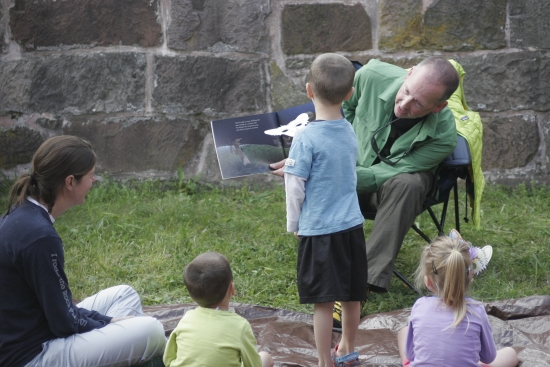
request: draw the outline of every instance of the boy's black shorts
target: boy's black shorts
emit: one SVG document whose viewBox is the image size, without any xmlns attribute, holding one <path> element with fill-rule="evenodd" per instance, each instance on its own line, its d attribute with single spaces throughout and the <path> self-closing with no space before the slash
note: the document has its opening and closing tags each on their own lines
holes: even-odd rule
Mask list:
<svg viewBox="0 0 550 367">
<path fill-rule="evenodd" d="M 300 236 L 297 267 L 297 278 L 300 303 L 319 303 L 337 301 L 345 302 L 352 301 L 364 301 L 367 297 L 367 261 L 364 235 L 362 225 L 344 231 L 320 236 Z"/>
</svg>

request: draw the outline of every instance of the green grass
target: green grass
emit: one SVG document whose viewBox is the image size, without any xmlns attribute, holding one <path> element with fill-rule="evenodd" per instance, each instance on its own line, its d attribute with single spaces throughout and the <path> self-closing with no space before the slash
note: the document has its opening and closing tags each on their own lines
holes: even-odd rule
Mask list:
<svg viewBox="0 0 550 367">
<path fill-rule="evenodd" d="M 85 204 L 71 209 L 56 221 L 55 226 L 64 242 L 66 257 L 66 269 L 75 299 L 81 299 L 103 288 L 123 283 L 136 287 L 146 305 L 191 302 L 183 283 L 182 275 L 185 265 L 203 251 L 219 251 L 227 256 L 233 268 L 237 294 L 233 301 L 310 312 L 311 306 L 299 305 L 296 284 L 296 258 L 297 242 L 292 234 L 286 233 L 284 192 L 281 187 L 253 190 L 246 187 L 225 189 L 201 186 L 194 181 L 181 180 L 177 183 L 153 182 L 119 184 L 107 179 L 90 191 Z M 477 231 L 472 224 L 461 223 L 462 237 L 478 246 L 493 244 L 494 254 L 488 269 L 474 282 L 471 295 L 479 300 L 488 301 L 550 293 L 550 243 L 549 190 L 545 187 L 529 189 L 522 185 L 514 189 L 487 186 L 482 203 L 482 227 Z M 372 295 L 366 309 L 368 313 L 384 312 L 412 306 L 417 296 L 394 277 L 390 293 Z M 407 235 L 397 261 L 397 270 L 411 279 L 424 241 L 412 231 Z M 418 225 L 432 237 L 437 234 L 426 213 L 418 217 Z M 7 198 L 6 184 L 0 184 L 0 203 L 3 212 Z M 454 217 L 451 205 L 446 227 L 447 232 L 453 226 Z M 364 230 L 368 237 L 372 223 L 367 221 Z M 461 197 L 461 216 L 464 212 L 464 201 Z"/>
</svg>

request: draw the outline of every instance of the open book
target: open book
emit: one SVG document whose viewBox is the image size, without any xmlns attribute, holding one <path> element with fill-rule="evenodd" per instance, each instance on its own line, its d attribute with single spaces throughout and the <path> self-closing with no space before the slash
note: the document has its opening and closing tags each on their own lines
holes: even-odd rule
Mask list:
<svg viewBox="0 0 550 367">
<path fill-rule="evenodd" d="M 312 102 L 292 107 L 281 111 L 212 121 L 211 124 L 218 161 L 223 179 L 238 177 L 268 172 L 270 171 L 269 164 L 279 161 L 287 157 L 293 135 L 290 130 L 290 123 L 295 121 L 300 114 L 308 113 L 309 122 L 315 115 L 315 110 Z"/>
</svg>

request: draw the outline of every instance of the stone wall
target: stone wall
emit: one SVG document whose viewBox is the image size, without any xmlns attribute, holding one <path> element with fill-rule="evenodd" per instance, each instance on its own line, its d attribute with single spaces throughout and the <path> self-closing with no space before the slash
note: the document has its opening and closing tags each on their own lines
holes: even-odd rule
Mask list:
<svg viewBox="0 0 550 367">
<path fill-rule="evenodd" d="M 291 0 L 2 0 L 0 12 L 0 173 L 14 175 L 28 170 L 30 158 L 38 146 L 50 136 L 65 134 L 81 136 L 92 142 L 98 154 L 98 171 L 121 177 L 172 177 L 179 166 L 189 176 L 199 175 L 207 181 L 221 181 L 209 124 L 210 120 L 277 110 L 306 102 L 304 88 L 307 69 L 316 55 L 325 52 L 337 52 L 364 63 L 374 57 L 409 68 L 429 55 L 440 55 L 460 61 L 466 71 L 465 89 L 469 107 L 481 113 L 484 126 L 483 170 L 490 181 L 511 183 L 526 180 L 550 181 L 547 145 L 550 141 L 550 2 L 543 0 Z M 269 176 L 261 175 L 254 178 L 265 181 Z"/>
</svg>

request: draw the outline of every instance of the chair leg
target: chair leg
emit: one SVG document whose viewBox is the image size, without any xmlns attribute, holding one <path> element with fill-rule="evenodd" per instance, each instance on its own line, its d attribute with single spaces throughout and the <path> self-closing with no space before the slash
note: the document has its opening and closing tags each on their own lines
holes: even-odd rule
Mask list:
<svg viewBox="0 0 550 367">
<path fill-rule="evenodd" d="M 455 211 L 456 229 L 460 234 L 460 221 L 459 212 L 458 193 L 458 184 L 456 181 L 453 187 L 454 197 Z M 468 210 L 468 208 L 464 209 L 467 210 Z"/>
<path fill-rule="evenodd" d="M 407 279 L 395 269 L 393 269 L 393 273 L 407 286 L 416 293 L 420 295 L 421 294 L 419 290 Z"/>
<path fill-rule="evenodd" d="M 423 232 L 414 224 L 413 224 L 411 228 L 417 233 L 425 240 L 429 243 L 431 242 L 431 239 Z M 433 221 L 436 222 L 437 224 L 437 221 Z"/>
</svg>

